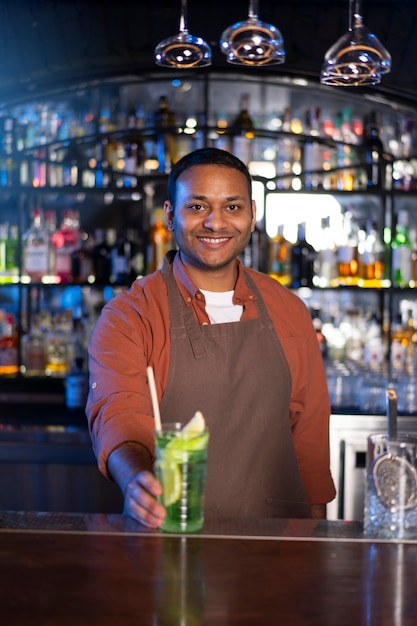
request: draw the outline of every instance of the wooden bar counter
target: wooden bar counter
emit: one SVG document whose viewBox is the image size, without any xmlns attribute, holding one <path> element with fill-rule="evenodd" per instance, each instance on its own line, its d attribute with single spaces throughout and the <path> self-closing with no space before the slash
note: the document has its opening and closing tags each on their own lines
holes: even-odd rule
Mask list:
<svg viewBox="0 0 417 626">
<path fill-rule="evenodd" d="M 39 513 L 0 511 L 0 609 L 2 626 L 195 626 L 199 625 L 280 626 L 417 626 L 417 541 L 374 541 L 363 538 L 361 522 L 298 520 L 222 520 L 206 525 L 201 533 L 194 535 L 170 535 L 148 530 L 123 515 Z"/>
</svg>

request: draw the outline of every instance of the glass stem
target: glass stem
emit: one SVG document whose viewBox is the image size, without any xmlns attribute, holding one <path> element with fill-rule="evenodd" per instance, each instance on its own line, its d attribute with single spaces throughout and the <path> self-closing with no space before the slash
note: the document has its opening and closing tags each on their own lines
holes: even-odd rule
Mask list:
<svg viewBox="0 0 417 626">
<path fill-rule="evenodd" d="M 349 0 L 349 18 L 348 25 L 349 31 L 352 31 L 353 29 L 353 20 L 354 8 L 354 4 L 355 0 Z"/>
<path fill-rule="evenodd" d="M 248 15 L 250 19 L 257 19 L 258 17 L 258 0 L 250 0 L 249 2 L 249 6 Z"/>
<path fill-rule="evenodd" d="M 181 33 L 184 33 L 188 32 L 187 19 L 187 0 L 181 0 L 181 12 L 180 16 L 179 29 Z"/>
</svg>

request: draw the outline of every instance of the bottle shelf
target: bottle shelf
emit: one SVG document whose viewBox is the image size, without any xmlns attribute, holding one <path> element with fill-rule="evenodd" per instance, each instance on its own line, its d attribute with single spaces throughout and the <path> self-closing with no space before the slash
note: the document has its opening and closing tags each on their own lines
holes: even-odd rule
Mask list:
<svg viewBox="0 0 417 626">
<path fill-rule="evenodd" d="M 0 276 L 0 292 L 4 297 L 4 308 L 15 307 L 20 337 L 20 363 L 24 366 L 24 339 L 36 314 L 45 310 L 58 311 L 88 301 L 86 308 L 91 316 L 97 314 L 102 304 L 118 290 L 129 286 L 135 276 L 109 280 L 59 280 L 52 274 L 42 280 L 30 281 L 23 275 L 24 247 L 22 236 L 28 228 L 31 212 L 37 206 L 60 213 L 68 207 L 79 208 L 83 231 L 93 233 L 97 224 L 104 229 L 135 226 L 140 234 L 140 270 L 132 273 L 139 276 L 151 269 L 148 237 L 154 211 L 161 208 L 165 199 L 167 178 L 173 159 L 197 147 L 214 146 L 234 151 L 240 149 L 255 181 L 263 191 L 260 196 L 259 243 L 254 241 L 243 261 L 273 275 L 268 263 L 268 247 L 275 233 L 265 232 L 270 217 L 266 210 L 267 199 L 274 193 L 279 197 L 271 212 L 279 212 L 281 200 L 290 195 L 337 196 L 343 214 L 352 210 L 359 229 L 364 233 L 366 216 L 376 219 L 380 234 L 385 227 L 394 232 L 396 211 L 417 192 L 417 158 L 412 156 L 414 137 L 410 136 L 409 112 L 393 107 L 367 102 L 353 95 L 341 100 L 329 97 L 329 91 L 283 86 L 265 76 L 254 78 L 235 74 L 231 77 L 191 76 L 187 82 L 179 78 L 175 88 L 171 75 L 157 80 L 143 77 L 134 84 L 117 83 L 91 87 L 12 107 L 0 120 L 0 192 L 7 221 L 19 223 L 19 271 L 11 278 Z M 411 282 L 407 287 L 396 285 L 389 271 L 390 241 L 385 262 L 389 264 L 383 279 L 366 279 L 355 276 L 326 278 L 326 285 L 313 277 L 308 307 L 321 306 L 327 317 L 335 318 L 348 307 L 377 314 L 380 326 L 389 326 L 399 302 L 416 297 L 415 284 Z M 382 145 L 375 150 L 378 163 L 366 161 L 369 155 L 363 133 L 370 110 L 379 107 Z M 369 168 L 382 163 L 384 175 L 369 185 Z M 239 122 L 238 101 L 247 108 L 250 124 Z M 174 116 L 160 110 L 161 93 L 168 94 L 164 104 L 172 108 Z M 277 279 L 293 289 L 292 280 Z M 250 99 L 241 100 L 242 91 L 250 93 Z M 32 378 L 20 370 L 17 376 L 26 379 Z"/>
</svg>

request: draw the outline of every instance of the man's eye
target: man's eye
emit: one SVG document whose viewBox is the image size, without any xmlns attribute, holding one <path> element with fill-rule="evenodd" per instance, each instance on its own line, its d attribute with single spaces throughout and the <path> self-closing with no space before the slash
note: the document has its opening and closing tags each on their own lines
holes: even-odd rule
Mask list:
<svg viewBox="0 0 417 626">
<path fill-rule="evenodd" d="M 238 205 L 234 204 L 230 205 L 228 205 L 228 210 L 231 211 L 235 211 L 239 209 L 240 207 Z"/>
<path fill-rule="evenodd" d="M 203 206 L 198 204 L 193 204 L 195 205 L 191 205 L 190 207 L 192 210 L 199 211 L 203 210 L 204 207 Z"/>
</svg>

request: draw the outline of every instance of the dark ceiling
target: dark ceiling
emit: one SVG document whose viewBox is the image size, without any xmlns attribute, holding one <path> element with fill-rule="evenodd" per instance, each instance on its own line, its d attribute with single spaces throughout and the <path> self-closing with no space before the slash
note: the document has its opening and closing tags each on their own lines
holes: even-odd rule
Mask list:
<svg viewBox="0 0 417 626">
<path fill-rule="evenodd" d="M 144 70 L 161 71 L 153 64 L 153 49 L 160 40 L 178 31 L 180 0 L 0 0 L 0 104 L 59 88 L 66 84 L 119 75 L 136 75 Z M 284 37 L 287 56 L 286 63 L 269 70 L 278 75 L 300 75 L 317 80 L 325 52 L 348 28 L 348 0 L 305 0 L 267 1 L 259 2 L 259 18 L 277 25 Z M 417 107 L 417 0 L 362 0 L 362 12 L 365 23 L 391 53 L 393 61 L 392 72 L 383 78 L 378 90 L 387 95 L 393 94 Z M 218 42 L 222 31 L 229 25 L 246 17 L 248 9 L 247 0 L 188 0 L 188 24 L 190 33 L 202 36 L 213 48 L 213 69 L 230 68 L 219 50 Z"/>
</svg>

